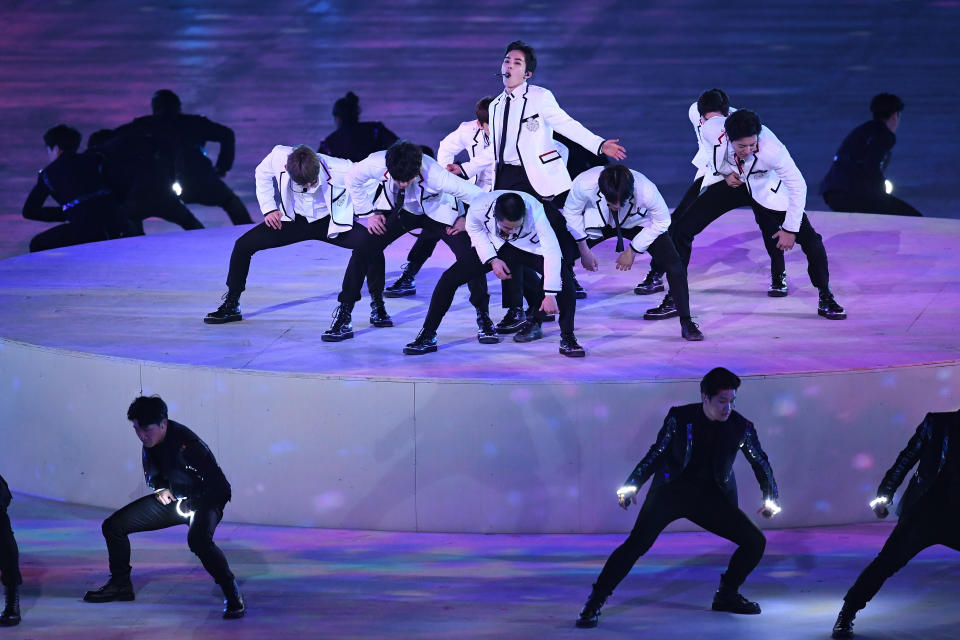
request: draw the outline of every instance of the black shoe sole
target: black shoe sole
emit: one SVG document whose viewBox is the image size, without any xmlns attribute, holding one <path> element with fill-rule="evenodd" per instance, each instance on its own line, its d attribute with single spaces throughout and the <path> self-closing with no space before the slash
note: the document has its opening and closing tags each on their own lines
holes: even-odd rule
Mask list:
<svg viewBox="0 0 960 640">
<path fill-rule="evenodd" d="M 682 333 L 682 338 L 688 341 L 704 341 L 704 337 L 703 333 L 694 335 L 695 334 L 686 334 Z"/>
<path fill-rule="evenodd" d="M 586 356 L 585 351 L 581 349 L 577 350 L 568 351 L 561 348 L 559 349 L 559 353 L 564 356 L 574 358 L 581 358 Z"/>
<path fill-rule="evenodd" d="M 655 314 L 648 312 L 643 315 L 643 320 L 660 320 L 667 319 L 679 316 L 679 311 L 675 310 L 670 312 L 659 314 Z"/>
<path fill-rule="evenodd" d="M 379 321 L 375 322 L 371 320 L 370 324 L 374 327 L 381 328 L 393 327 L 394 325 L 393 320 L 383 321 Z"/>
<path fill-rule="evenodd" d="M 787 297 L 789 292 L 785 291 L 773 290 L 768 290 L 767 295 L 770 297 L 778 298 L 783 297 Z"/>
<path fill-rule="evenodd" d="M 819 315 L 827 319 L 834 320 L 841 320 L 846 319 L 847 316 L 846 313 L 838 314 L 832 314 L 826 311 L 818 310 L 818 315 Z"/>
<path fill-rule="evenodd" d="M 242 315 L 235 316 L 231 316 L 224 318 L 215 318 L 210 316 L 204 317 L 204 323 L 211 324 L 221 324 L 240 321 L 242 320 Z"/>
<path fill-rule="evenodd" d="M 429 353 L 436 352 L 438 349 L 437 345 L 431 345 L 433 346 L 420 347 L 412 348 L 414 347 L 405 346 L 403 349 L 403 353 L 407 355 L 421 355 Z"/>
<path fill-rule="evenodd" d="M 83 599 L 83 601 L 91 603 L 104 603 L 117 601 L 120 602 L 127 602 L 135 600 L 135 594 L 121 594 L 120 596 L 102 599 L 96 597 L 90 598 L 86 594 Z"/>
<path fill-rule="evenodd" d="M 478 336 L 478 342 L 482 344 L 498 344 L 501 340 L 499 336 Z"/>
<path fill-rule="evenodd" d="M 755 610 L 736 610 L 732 608 L 725 608 L 719 605 L 715 604 L 711 607 L 713 611 L 731 613 L 741 615 L 759 615 L 761 612 L 759 608 Z"/>
<path fill-rule="evenodd" d="M 518 332 L 522 328 L 523 324 L 522 323 L 515 326 L 511 325 L 505 326 L 497 325 L 496 329 L 499 334 L 512 334 Z"/>
<path fill-rule="evenodd" d="M 522 337 L 519 333 L 514 336 L 513 341 L 520 343 L 528 343 L 539 340 L 543 338 L 543 334 L 533 337 Z"/>
<path fill-rule="evenodd" d="M 580 291 L 575 293 L 575 298 L 578 300 L 585 299 L 589 296 L 588 295 L 586 291 Z"/>
<path fill-rule="evenodd" d="M 21 617 L 9 618 L 0 619 L 0 626 L 9 627 L 15 626 L 19 625 L 21 621 Z"/>
<path fill-rule="evenodd" d="M 637 295 L 650 295 L 656 293 L 665 291 L 665 286 L 661 284 L 652 288 L 643 288 L 638 286 L 634 288 L 634 293 Z"/>
<path fill-rule="evenodd" d="M 321 334 L 321 340 L 325 342 L 340 342 L 354 337 L 354 332 L 350 331 L 352 332 L 340 334 Z"/>
<path fill-rule="evenodd" d="M 412 289 L 398 291 L 384 290 L 383 295 L 386 298 L 399 298 L 403 297 L 412 296 L 416 294 L 416 288 Z"/>
<path fill-rule="evenodd" d="M 594 628 L 598 626 L 598 621 L 594 620 L 587 621 L 583 621 L 578 619 L 575 623 L 576 628 Z"/>
<path fill-rule="evenodd" d="M 225 611 L 223 614 L 223 619 L 238 619 L 243 617 L 246 613 L 246 609 L 242 609 L 244 610 L 231 612 Z"/>
</svg>

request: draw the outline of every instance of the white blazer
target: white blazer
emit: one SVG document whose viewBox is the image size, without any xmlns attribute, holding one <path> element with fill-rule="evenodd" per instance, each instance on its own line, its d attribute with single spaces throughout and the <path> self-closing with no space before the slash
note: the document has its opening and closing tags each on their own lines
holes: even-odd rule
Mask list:
<svg viewBox="0 0 960 640">
<path fill-rule="evenodd" d="M 454 162 L 454 157 L 461 151 L 466 151 L 470 159 L 460 165 L 466 175 L 479 187 L 485 191 L 491 191 L 493 187 L 493 168 L 489 161 L 484 161 L 483 154 L 491 149 L 489 137 L 483 130 L 478 120 L 472 120 L 460 124 L 457 129 L 450 133 L 440 142 L 437 153 L 437 162 L 444 167 Z M 478 162 L 477 156 L 482 156 Z"/>
<path fill-rule="evenodd" d="M 519 128 L 517 132 L 517 151 L 529 181 L 538 194 L 544 197 L 556 196 L 570 188 L 571 179 L 552 134 L 555 130 L 587 149 L 598 154 L 605 140 L 591 132 L 561 109 L 551 92 L 541 87 L 525 83 L 513 90 L 516 97 L 511 105 L 511 111 L 520 108 Z M 494 179 L 497 166 L 505 105 L 507 100 L 506 93 L 502 92 L 489 106 L 490 129 L 492 142 Z"/>
<path fill-rule="evenodd" d="M 261 162 L 255 169 L 256 194 L 261 211 L 264 215 L 280 208 L 283 215 L 281 219 L 288 222 L 294 219 L 292 203 L 293 199 L 293 183 L 286 169 L 286 161 L 294 147 L 277 145 Z M 353 163 L 348 160 L 317 154 L 320 162 L 319 185 L 318 189 L 322 194 L 330 219 L 327 232 L 327 237 L 334 237 L 339 233 L 349 231 L 354 223 L 354 211 L 352 202 L 344 183 L 346 175 Z M 310 221 L 321 219 L 312 211 L 303 215 Z"/>
<path fill-rule="evenodd" d="M 521 192 L 500 190 L 484 194 L 470 203 L 466 221 L 466 230 L 481 261 L 485 264 L 497 257 L 497 253 L 503 245 L 508 243 L 520 250 L 542 256 L 544 260 L 543 286 L 545 294 L 556 294 L 560 292 L 562 284 L 560 275 L 562 255 L 556 236 L 547 218 L 542 205 L 534 196 Z M 526 205 L 526 211 L 521 229 L 515 239 L 507 240 L 499 236 L 494 215 L 494 204 L 501 195 L 515 193 L 522 197 Z"/>
<path fill-rule="evenodd" d="M 583 172 L 574 179 L 563 210 L 568 229 L 578 242 L 587 238 L 602 238 L 604 226 L 615 227 L 618 219 L 623 230 L 643 226 L 642 230 L 631 240 L 631 246 L 638 254 L 646 251 L 656 238 L 668 229 L 671 221 L 670 212 L 662 196 L 655 185 L 640 172 L 631 170 L 634 180 L 634 191 L 627 202 L 623 204 L 618 212 L 610 211 L 606 200 L 598 187 L 598 178 L 604 167 L 595 167 Z"/>
<path fill-rule="evenodd" d="M 701 133 L 712 146 L 709 170 L 704 177 L 703 189 L 724 179 L 727 174 L 735 173 L 740 176 L 753 199 L 766 208 L 787 213 L 782 228 L 795 234 L 799 231 L 804 211 L 807 191 L 805 180 L 786 148 L 767 127 L 763 126 L 758 138 L 758 151 L 743 161 L 738 160 L 724 128 L 724 118 L 712 118 L 701 126 Z"/>
<path fill-rule="evenodd" d="M 469 203 L 484 192 L 475 185 L 449 172 L 435 160 L 423 154 L 420 174 L 405 191 L 404 209 L 414 214 L 424 214 L 441 224 L 452 225 L 463 213 L 463 209 L 458 200 Z M 394 206 L 393 200 L 398 190 L 396 182 L 387 172 L 385 160 L 386 151 L 378 151 L 352 166 L 347 174 L 346 187 L 354 203 L 356 214 L 360 216 L 368 215 L 375 210 L 391 210 Z"/>
<path fill-rule="evenodd" d="M 702 122 L 697 103 L 695 101 L 690 107 L 688 111 L 688 118 L 693 126 L 698 145 L 698 150 L 691 162 L 697 169 L 695 180 L 704 176 L 710 167 L 710 160 L 712 156 L 713 145 L 706 140 L 701 134 L 701 128 L 704 123 Z M 736 108 L 730 107 L 728 112 L 731 114 L 735 112 Z M 724 116 L 714 116 L 723 120 Z"/>
</svg>

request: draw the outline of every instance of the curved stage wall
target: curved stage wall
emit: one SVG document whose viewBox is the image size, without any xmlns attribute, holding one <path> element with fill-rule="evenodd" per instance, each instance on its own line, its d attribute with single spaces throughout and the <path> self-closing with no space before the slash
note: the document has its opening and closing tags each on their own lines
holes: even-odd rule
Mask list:
<svg viewBox="0 0 960 640">
<path fill-rule="evenodd" d="M 870 520 L 867 503 L 884 473 L 927 410 L 956 410 L 960 393 L 960 362 L 954 330 L 960 292 L 950 248 L 960 239 L 960 222 L 924 220 L 913 235 L 896 231 L 901 220 L 822 214 L 815 219 L 833 259 L 834 289 L 851 318 L 831 323 L 815 316 L 815 293 L 803 279 L 803 256 L 790 254 L 791 296 L 776 301 L 765 297 L 765 255 L 754 230 L 743 232 L 748 213 L 726 216 L 705 233 L 691 264 L 693 305 L 708 341 L 695 344 L 681 341 L 676 320 L 644 324 L 636 314 L 660 299 L 629 293 L 642 271 L 612 276 L 612 246 L 599 257 L 608 270 L 580 278 L 591 294 L 578 309 L 578 335 L 589 351 L 586 360 L 573 362 L 556 355 L 557 326 L 545 325 L 547 338 L 532 345 L 477 345 L 469 306 L 459 300 L 441 329 L 441 352 L 417 359 L 399 355 L 400 346 L 415 335 L 433 282 L 448 256 L 439 254 L 420 278 L 418 297 L 388 302 L 399 326 L 368 331 L 362 302 L 356 309 L 357 339 L 339 346 L 322 343 L 343 257 L 325 245 L 307 243 L 257 256 L 244 301 L 245 322 L 213 328 L 199 321 L 222 291 L 223 270 L 236 229 L 151 236 L 10 259 L 0 263 L 0 469 L 13 488 L 74 502 L 113 507 L 144 494 L 137 440 L 125 418 L 126 406 L 140 392 L 161 394 L 170 404 L 171 417 L 191 427 L 210 444 L 235 489 L 225 517 L 232 521 L 362 529 L 499 532 L 598 532 L 627 530 L 635 517 L 617 508 L 614 492 L 649 447 L 669 406 L 698 400 L 699 376 L 713 365 L 728 365 L 745 377 L 736 408 L 756 423 L 780 486 L 784 513 L 768 526 L 818 525 Z M 750 513 L 760 507 L 760 493 L 749 466 L 737 462 L 741 506 Z M 388 270 L 400 265 L 409 242 L 388 254 Z M 325 292 L 321 298 L 303 298 L 305 286 Z"/>
</svg>

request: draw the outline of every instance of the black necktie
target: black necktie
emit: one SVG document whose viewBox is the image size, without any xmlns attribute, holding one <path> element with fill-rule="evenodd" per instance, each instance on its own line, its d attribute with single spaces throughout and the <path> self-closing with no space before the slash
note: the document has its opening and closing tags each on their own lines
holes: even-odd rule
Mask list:
<svg viewBox="0 0 960 640">
<path fill-rule="evenodd" d="M 507 136 L 507 128 L 509 124 L 509 115 L 511 100 L 509 96 L 505 96 L 506 103 L 505 105 L 503 117 L 503 124 L 501 128 L 501 138 L 499 148 L 498 169 L 505 164 L 504 157 L 505 144 Z"/>
<path fill-rule="evenodd" d="M 624 245 L 621 224 L 619 217 L 619 212 L 610 211 L 614 218 L 615 225 L 617 237 L 617 241 L 616 250 L 619 253 L 624 251 Z"/>
<path fill-rule="evenodd" d="M 403 207 L 405 200 L 405 188 L 400 188 L 396 195 L 394 206 L 391 212 L 391 215 L 397 214 Z"/>
</svg>

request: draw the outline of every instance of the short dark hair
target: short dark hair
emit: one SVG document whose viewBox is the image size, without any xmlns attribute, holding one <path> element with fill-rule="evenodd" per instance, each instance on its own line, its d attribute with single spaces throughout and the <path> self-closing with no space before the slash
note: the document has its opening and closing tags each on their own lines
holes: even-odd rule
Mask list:
<svg viewBox="0 0 960 640">
<path fill-rule="evenodd" d="M 387 150 L 385 160 L 387 171 L 395 181 L 404 182 L 411 180 L 418 175 L 421 168 L 423 152 L 421 147 L 405 139 L 395 141 Z"/>
<path fill-rule="evenodd" d="M 182 106 L 180 99 L 176 93 L 168 89 L 162 89 L 154 92 L 151 102 L 152 111 L 155 116 L 166 116 L 180 114 Z"/>
<path fill-rule="evenodd" d="M 361 111 L 358 97 L 350 90 L 345 96 L 335 101 L 332 113 L 344 123 L 354 123 L 358 122 Z"/>
<path fill-rule="evenodd" d="M 320 162 L 316 153 L 310 147 L 300 144 L 287 156 L 286 167 L 291 180 L 299 185 L 308 185 L 318 180 L 320 168 Z"/>
<path fill-rule="evenodd" d="M 45 145 L 50 148 L 58 148 L 62 151 L 67 153 L 74 152 L 78 150 L 82 140 L 82 134 L 76 129 L 65 124 L 59 124 L 45 131 L 43 138 Z"/>
<path fill-rule="evenodd" d="M 722 390 L 729 389 L 735 390 L 739 388 L 741 381 L 739 377 L 728 369 L 721 367 L 717 367 L 708 372 L 700 382 L 700 387 L 701 393 L 710 399 Z"/>
<path fill-rule="evenodd" d="M 127 412 L 127 419 L 131 421 L 135 421 L 141 426 L 145 426 L 153 424 L 157 424 L 168 418 L 168 409 L 166 403 L 161 399 L 159 395 L 148 396 L 138 396 L 130 405 Z"/>
<path fill-rule="evenodd" d="M 905 106 L 902 100 L 898 96 L 888 93 L 880 93 L 872 98 L 870 105 L 870 110 L 874 119 L 881 120 L 885 120 L 895 114 L 903 111 Z"/>
<path fill-rule="evenodd" d="M 735 111 L 735 112 L 726 118 L 725 123 L 725 129 L 729 140 L 733 141 L 761 134 L 762 125 L 759 116 L 753 111 L 746 109 Z"/>
<path fill-rule="evenodd" d="M 600 173 L 598 180 L 599 189 L 601 193 L 607 201 L 622 205 L 632 194 L 634 190 L 634 177 L 630 169 L 621 164 L 611 164 L 603 169 Z"/>
<path fill-rule="evenodd" d="M 504 58 L 511 51 L 517 50 L 522 52 L 524 54 L 527 72 L 532 73 L 536 70 L 537 62 L 536 55 L 533 47 L 520 40 L 509 43 L 504 53 Z"/>
<path fill-rule="evenodd" d="M 727 95 L 722 89 L 716 88 L 702 92 L 697 101 L 697 105 L 698 111 L 701 116 L 711 112 L 720 112 L 725 116 L 729 116 L 729 100 Z"/>
<path fill-rule="evenodd" d="M 91 148 L 98 147 L 108 142 L 116 136 L 115 130 L 111 129 L 101 129 L 91 133 L 88 137 L 88 142 L 87 149 Z"/>
<path fill-rule="evenodd" d="M 493 96 L 486 96 L 477 102 L 475 108 L 475 113 L 478 121 L 482 124 L 489 124 L 489 106 L 494 98 Z"/>
<path fill-rule="evenodd" d="M 519 194 L 513 193 L 507 193 L 498 197 L 495 203 L 494 210 L 494 219 L 515 222 L 523 219 L 526 212 L 526 204 L 523 198 Z"/>
</svg>

